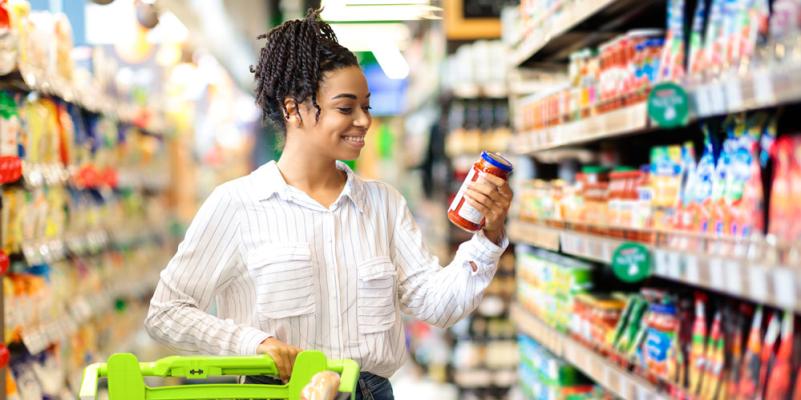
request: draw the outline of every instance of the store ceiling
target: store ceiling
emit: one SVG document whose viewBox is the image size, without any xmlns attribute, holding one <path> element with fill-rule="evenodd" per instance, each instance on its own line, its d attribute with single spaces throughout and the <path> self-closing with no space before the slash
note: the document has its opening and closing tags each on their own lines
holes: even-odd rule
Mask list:
<svg viewBox="0 0 801 400">
<path fill-rule="evenodd" d="M 190 32 L 190 41 L 198 47 L 204 48 L 211 52 L 228 70 L 240 87 L 251 92 L 253 79 L 248 67 L 256 63 L 258 51 L 262 44 L 256 37 L 269 29 L 270 13 L 270 1 L 236 0 L 159 0 L 159 6 L 174 13 L 186 26 Z"/>
</svg>

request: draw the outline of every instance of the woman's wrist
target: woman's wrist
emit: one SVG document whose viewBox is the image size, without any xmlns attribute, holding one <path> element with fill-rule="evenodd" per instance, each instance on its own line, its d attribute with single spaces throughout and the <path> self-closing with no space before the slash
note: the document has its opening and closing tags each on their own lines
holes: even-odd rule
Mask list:
<svg viewBox="0 0 801 400">
<path fill-rule="evenodd" d="M 500 245 L 502 240 L 504 236 L 504 228 L 502 227 L 498 229 L 494 229 L 490 230 L 485 228 L 483 231 L 485 237 L 495 244 Z"/>
</svg>

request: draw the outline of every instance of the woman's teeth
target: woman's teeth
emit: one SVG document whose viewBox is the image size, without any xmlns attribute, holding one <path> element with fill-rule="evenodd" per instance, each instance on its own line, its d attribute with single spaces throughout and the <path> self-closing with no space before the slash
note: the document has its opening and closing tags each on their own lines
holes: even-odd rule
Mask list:
<svg viewBox="0 0 801 400">
<path fill-rule="evenodd" d="M 350 143 L 357 144 L 363 144 L 364 142 L 364 137 L 345 136 L 343 139 L 344 140 Z"/>
</svg>

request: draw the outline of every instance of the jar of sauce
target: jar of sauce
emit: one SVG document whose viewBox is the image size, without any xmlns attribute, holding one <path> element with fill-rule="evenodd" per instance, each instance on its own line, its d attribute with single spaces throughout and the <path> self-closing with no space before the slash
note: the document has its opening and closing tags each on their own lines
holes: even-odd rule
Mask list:
<svg viewBox="0 0 801 400">
<path fill-rule="evenodd" d="M 476 232 L 483 228 L 485 222 L 484 217 L 479 211 L 466 202 L 465 193 L 469 185 L 487 174 L 494 175 L 506 181 L 513 168 L 512 164 L 502 156 L 496 153 L 482 152 L 480 157 L 473 165 L 448 210 L 448 217 L 450 221 L 460 228 L 470 232 Z"/>
</svg>

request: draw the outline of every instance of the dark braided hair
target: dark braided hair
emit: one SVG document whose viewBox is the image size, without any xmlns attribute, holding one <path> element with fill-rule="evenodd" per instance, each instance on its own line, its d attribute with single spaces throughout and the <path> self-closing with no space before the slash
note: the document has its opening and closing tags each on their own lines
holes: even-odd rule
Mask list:
<svg viewBox="0 0 801 400">
<path fill-rule="evenodd" d="M 261 107 L 265 121 L 271 121 L 282 131 L 286 130 L 285 119 L 287 113 L 284 100 L 291 97 L 297 106 L 310 98 L 318 120 L 321 110 L 317 102 L 316 95 L 324 73 L 345 67 L 359 65 L 355 55 L 346 48 L 339 44 L 331 26 L 320 19 L 320 10 L 309 9 L 305 19 L 288 21 L 273 29 L 268 33 L 257 37 L 267 41 L 260 52 L 258 64 L 249 68 L 255 74 L 256 84 L 256 103 Z"/>
</svg>

